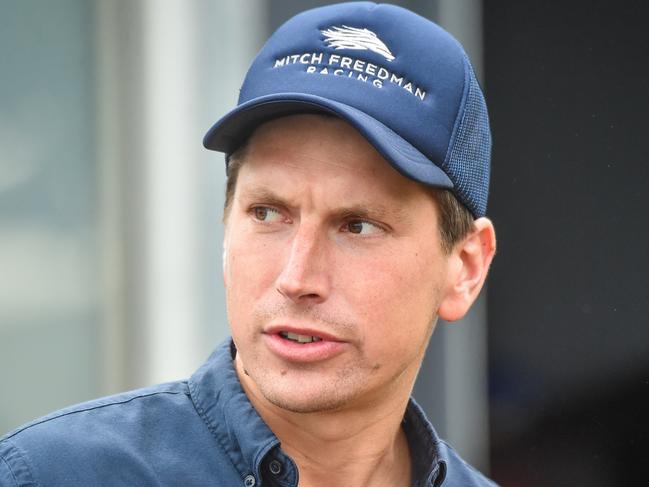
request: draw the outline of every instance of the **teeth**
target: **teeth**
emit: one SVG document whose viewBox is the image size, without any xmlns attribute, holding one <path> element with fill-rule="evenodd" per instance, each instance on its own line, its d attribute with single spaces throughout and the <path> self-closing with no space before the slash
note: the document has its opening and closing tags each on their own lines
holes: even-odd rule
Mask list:
<svg viewBox="0 0 649 487">
<path fill-rule="evenodd" d="M 313 336 L 302 335 L 294 333 L 288 332 L 280 332 L 280 336 L 281 336 L 292 341 L 295 341 L 302 344 L 320 341 L 323 339 Z"/>
</svg>

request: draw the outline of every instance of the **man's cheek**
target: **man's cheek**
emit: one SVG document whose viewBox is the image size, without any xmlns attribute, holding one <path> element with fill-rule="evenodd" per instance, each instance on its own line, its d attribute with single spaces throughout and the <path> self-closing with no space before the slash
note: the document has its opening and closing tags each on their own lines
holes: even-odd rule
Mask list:
<svg viewBox="0 0 649 487">
<path fill-rule="evenodd" d="M 229 285 L 225 288 L 238 305 L 247 307 L 243 312 L 250 311 L 258 300 L 262 298 L 269 288 L 273 288 L 274 277 L 276 273 L 273 267 L 277 260 L 263 253 L 248 249 L 244 252 L 240 252 L 235 249 L 228 249 L 228 258 L 226 266 Z"/>
</svg>

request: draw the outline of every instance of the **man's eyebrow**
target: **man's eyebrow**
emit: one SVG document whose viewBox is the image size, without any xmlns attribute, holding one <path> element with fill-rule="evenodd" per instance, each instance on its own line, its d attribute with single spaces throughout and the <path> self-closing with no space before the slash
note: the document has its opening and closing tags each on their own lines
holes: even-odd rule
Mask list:
<svg viewBox="0 0 649 487">
<path fill-rule="evenodd" d="M 257 201 L 273 205 L 290 207 L 291 205 L 287 199 L 280 196 L 268 188 L 264 187 L 254 187 L 252 188 L 246 188 L 242 190 L 242 197 L 248 200 Z"/>
<path fill-rule="evenodd" d="M 342 217 L 355 217 L 363 219 L 376 220 L 403 221 L 407 220 L 406 212 L 399 207 L 373 203 L 364 203 L 360 202 L 349 206 L 343 206 L 335 211 Z"/>
<path fill-rule="evenodd" d="M 397 205 L 387 205 L 374 202 L 367 202 L 359 201 L 349 205 L 345 205 L 344 203 L 333 209 L 333 213 L 340 218 L 345 218 L 354 217 L 362 219 L 376 220 L 407 221 L 408 217 L 405 211 Z M 261 187 L 253 187 L 242 190 L 242 197 L 247 201 L 256 201 L 262 203 L 290 208 L 297 206 L 288 199 L 277 194 L 269 188 Z"/>
</svg>

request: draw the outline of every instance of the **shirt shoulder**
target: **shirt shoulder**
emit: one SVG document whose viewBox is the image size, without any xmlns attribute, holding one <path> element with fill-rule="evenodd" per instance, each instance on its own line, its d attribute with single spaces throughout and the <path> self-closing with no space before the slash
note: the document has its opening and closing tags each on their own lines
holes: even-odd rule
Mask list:
<svg viewBox="0 0 649 487">
<path fill-rule="evenodd" d="M 186 381 L 178 381 L 130 391 L 114 395 L 103 397 L 73 405 L 53 412 L 45 416 L 34 420 L 19 427 L 0 438 L 0 442 L 42 429 L 56 428 L 64 424 L 68 421 L 82 421 L 90 417 L 94 418 L 102 414 L 110 416 L 111 413 L 116 413 L 120 410 L 120 406 L 146 398 L 169 394 L 188 394 L 188 389 Z"/>
<path fill-rule="evenodd" d="M 128 392 L 83 403 L 63 409 L 31 422 L 9 433 L 0 439 L 0 486 L 91 485 L 162 485 L 154 479 L 167 468 L 173 454 L 176 461 L 197 456 L 199 448 L 213 444 L 213 438 L 196 413 L 185 380 Z"/>
<path fill-rule="evenodd" d="M 444 487 L 498 487 L 498 485 L 484 475 L 460 457 L 453 447 L 443 440 L 439 440 L 438 447 L 441 451 L 441 455 L 445 458 L 445 474 L 443 482 L 440 484 Z"/>
</svg>

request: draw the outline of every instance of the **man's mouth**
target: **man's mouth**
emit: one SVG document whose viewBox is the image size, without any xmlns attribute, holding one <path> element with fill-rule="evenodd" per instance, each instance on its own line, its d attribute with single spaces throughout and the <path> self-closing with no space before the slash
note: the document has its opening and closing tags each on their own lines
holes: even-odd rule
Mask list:
<svg viewBox="0 0 649 487">
<path fill-rule="evenodd" d="M 312 363 L 330 359 L 345 352 L 348 348 L 348 343 L 329 333 L 316 327 L 293 325 L 286 323 L 278 323 L 265 329 L 263 333 L 264 341 L 271 351 L 285 361 L 297 363 Z"/>
<path fill-rule="evenodd" d="M 322 338 L 315 336 L 305 335 L 289 332 L 284 331 L 280 331 L 279 334 L 282 338 L 293 341 L 298 343 L 303 344 L 321 341 Z"/>
</svg>

